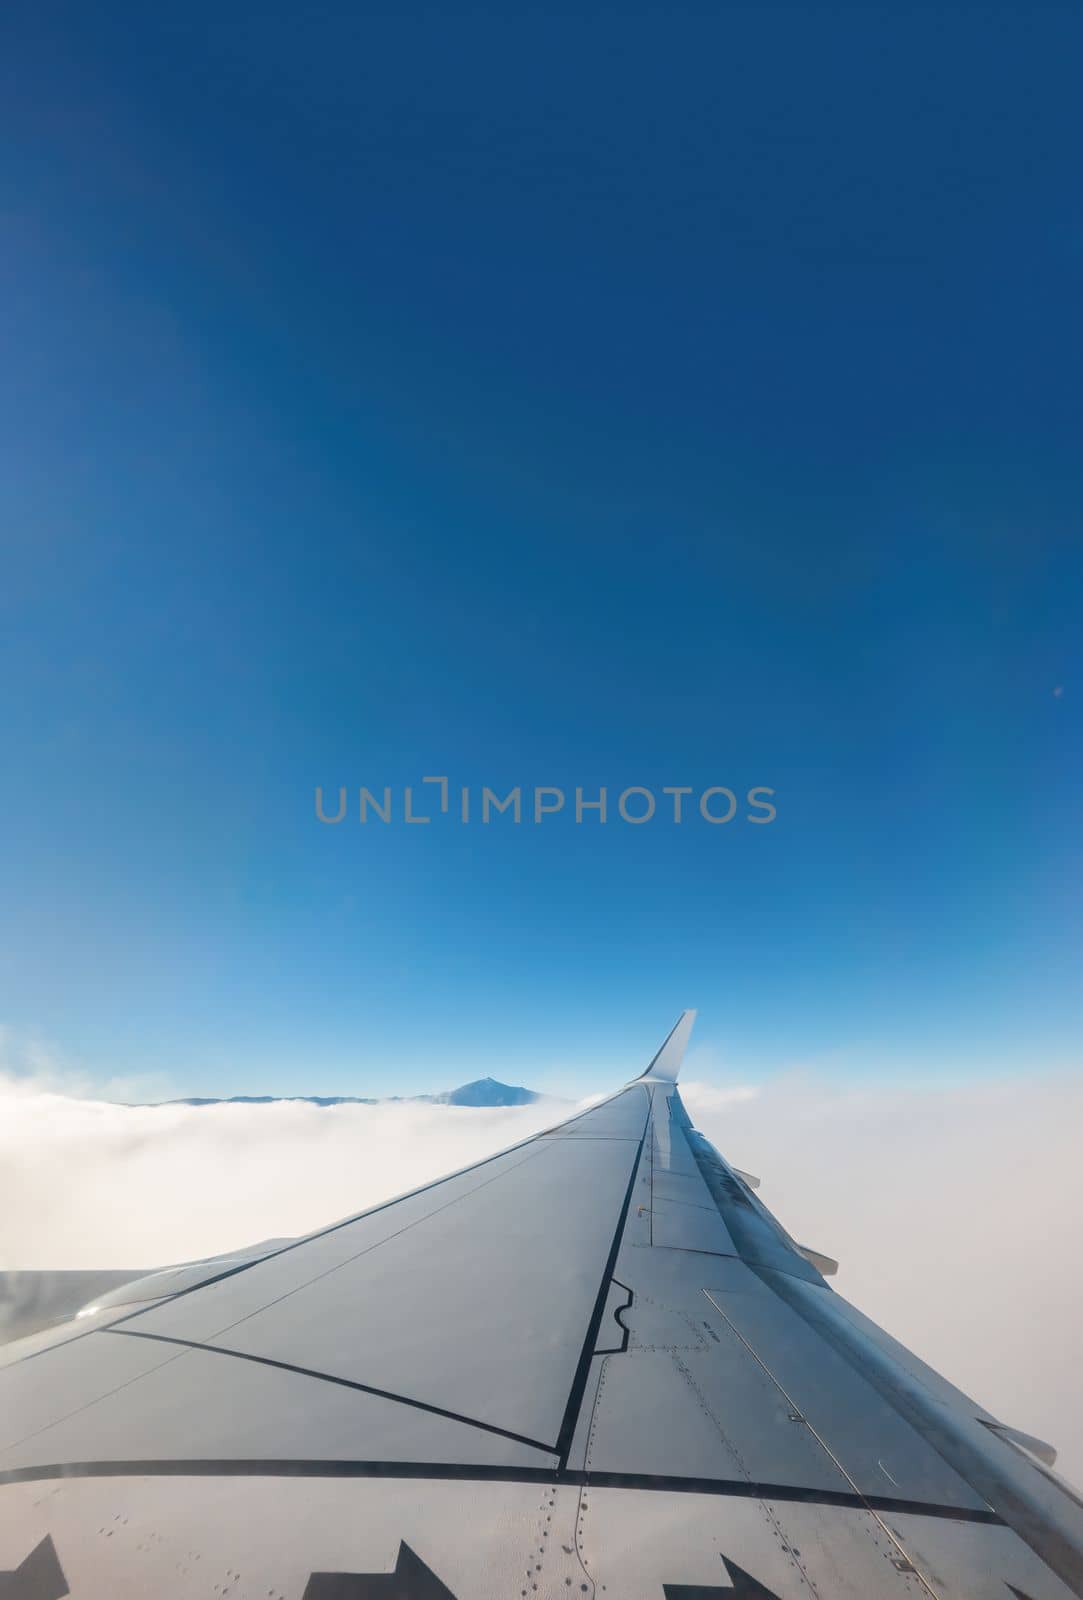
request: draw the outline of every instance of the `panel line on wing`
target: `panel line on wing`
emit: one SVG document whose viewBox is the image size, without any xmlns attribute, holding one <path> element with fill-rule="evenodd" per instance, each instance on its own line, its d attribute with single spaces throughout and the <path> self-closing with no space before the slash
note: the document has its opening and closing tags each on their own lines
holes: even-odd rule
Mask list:
<svg viewBox="0 0 1083 1600">
<path fill-rule="evenodd" d="M 554 1129 L 544 1130 L 478 1161 L 362 1211 L 294 1240 L 267 1254 L 234 1264 L 187 1287 L 130 1311 L 107 1323 L 84 1329 L 12 1360 L 7 1364 L 13 1367 L 60 1350 L 100 1332 L 108 1331 L 160 1308 L 163 1303 L 172 1303 L 288 1254 L 380 1213 L 400 1203 L 417 1197 L 539 1141 Z M 592 1107 L 567 1121 L 573 1123 L 597 1108 Z"/>
<path fill-rule="evenodd" d="M 505 1169 L 409 1222 L 394 1232 L 369 1243 L 359 1250 L 268 1300 L 239 1318 L 215 1330 L 215 1336 L 232 1333 L 234 1329 L 309 1288 L 314 1284 L 346 1268 L 364 1256 L 384 1247 L 413 1229 L 429 1222 L 443 1211 L 472 1197 L 482 1189 L 500 1180 L 545 1153 L 547 1146 L 541 1143 L 536 1151 Z M 112 1331 L 119 1326 L 112 1323 L 105 1331 Z M 156 1307 L 147 1307 L 148 1312 Z"/>
<path fill-rule="evenodd" d="M 134 1329 L 113 1328 L 100 1331 L 123 1337 L 145 1339 L 255 1363 L 353 1390 L 441 1417 L 524 1445 L 554 1455 L 558 1453 L 555 1447 L 512 1431 L 431 1403 L 343 1377 L 272 1358 L 222 1346 Z"/>
<path fill-rule="evenodd" d="M 594 1355 L 601 1356 L 627 1353 L 630 1336 L 630 1331 L 624 1320 L 625 1313 L 633 1306 L 634 1292 L 629 1286 L 622 1283 L 614 1277 L 611 1281 L 611 1286 L 621 1289 L 627 1297 L 624 1302 L 613 1310 L 612 1319 L 620 1329 L 622 1336 L 620 1346 L 596 1348 Z"/>
<path fill-rule="evenodd" d="M 886 1536 L 904 1560 L 910 1560 L 909 1554 L 897 1533 L 885 1522 L 871 1504 L 873 1497 L 861 1494 L 858 1484 L 839 1458 L 796 1401 L 762 1357 L 728 1315 L 719 1301 L 709 1289 L 704 1289 L 703 1293 L 735 1336 L 760 1367 L 766 1376 L 777 1388 L 787 1403 L 801 1416 L 803 1424 L 843 1477 L 866 1504 Z M 914 1574 L 922 1587 L 933 1600 L 941 1600 L 938 1592 L 922 1571 L 915 1566 Z"/>
<path fill-rule="evenodd" d="M 642 1474 L 593 1470 L 473 1465 L 453 1463 L 331 1459 L 190 1459 L 91 1461 L 44 1464 L 0 1470 L 0 1486 L 62 1479 L 166 1476 L 173 1477 L 279 1477 L 345 1479 L 383 1478 L 412 1480 L 563 1485 L 659 1493 L 698 1494 L 737 1499 L 761 1499 L 847 1510 L 880 1512 L 991 1526 L 1006 1526 L 1004 1517 L 989 1509 L 874 1495 L 865 1496 L 800 1485 L 763 1481 Z"/>
<path fill-rule="evenodd" d="M 590 1371 L 607 1298 L 615 1270 L 633 1193 L 642 1158 L 645 1141 L 649 1134 L 652 1110 L 649 1092 L 647 1116 L 618 1219 L 605 1269 L 587 1330 L 557 1441 L 561 1469 L 566 1468 Z"/>
</svg>

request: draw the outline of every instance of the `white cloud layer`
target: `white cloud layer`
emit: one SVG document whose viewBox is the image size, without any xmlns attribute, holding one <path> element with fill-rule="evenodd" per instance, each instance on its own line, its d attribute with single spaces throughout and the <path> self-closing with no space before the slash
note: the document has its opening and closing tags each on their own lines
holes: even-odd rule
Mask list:
<svg viewBox="0 0 1083 1600">
<path fill-rule="evenodd" d="M 1077 1368 L 1078 1331 L 1083 1321 L 1077 1238 L 1083 1213 L 1083 1166 L 1077 1153 L 1083 1117 L 1083 1077 L 1039 1077 L 959 1085 L 863 1085 L 796 1074 L 753 1087 L 690 1082 L 682 1091 L 696 1124 L 735 1164 L 762 1177 L 761 1197 L 800 1241 L 840 1259 L 837 1289 L 1005 1421 L 1055 1443 L 1065 1475 L 1083 1481 L 1083 1398 Z M 410 1104 L 321 1108 L 296 1103 L 249 1107 L 130 1107 L 63 1095 L 24 1078 L 0 1078 L 0 1268 L 149 1268 L 273 1237 L 304 1232 L 477 1159 L 556 1120 L 553 1106 L 482 1110 Z"/>
</svg>

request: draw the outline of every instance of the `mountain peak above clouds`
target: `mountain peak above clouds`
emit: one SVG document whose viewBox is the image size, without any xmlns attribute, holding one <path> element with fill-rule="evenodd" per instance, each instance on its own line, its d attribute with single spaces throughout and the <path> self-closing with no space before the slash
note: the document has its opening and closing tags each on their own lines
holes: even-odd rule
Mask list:
<svg viewBox="0 0 1083 1600">
<path fill-rule="evenodd" d="M 487 1076 L 441 1094 L 421 1098 L 430 1099 L 433 1103 L 477 1107 L 511 1106 L 535 1103 L 547 1097 L 524 1087 L 508 1085 Z"/>
</svg>

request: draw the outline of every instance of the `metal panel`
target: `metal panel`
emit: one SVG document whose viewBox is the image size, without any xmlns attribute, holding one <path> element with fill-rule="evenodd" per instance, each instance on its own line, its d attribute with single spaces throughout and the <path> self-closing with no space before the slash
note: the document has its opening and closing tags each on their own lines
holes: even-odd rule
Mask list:
<svg viewBox="0 0 1083 1600">
<path fill-rule="evenodd" d="M 735 1255 L 736 1251 L 727 1229 L 716 1211 L 708 1210 L 693 1203 L 662 1201 L 655 1203 L 652 1212 L 652 1243 L 655 1248 L 670 1247 L 722 1255 Z"/>
<path fill-rule="evenodd" d="M 283 1293 L 273 1293 L 265 1306 L 215 1330 L 209 1342 L 409 1396 L 551 1444 L 557 1436 L 638 1147 L 620 1139 L 593 1142 L 541 1141 L 518 1166 L 432 1212 L 388 1240 Z M 176 1333 L 169 1307 L 127 1325 L 145 1331 Z"/>
<path fill-rule="evenodd" d="M 586 1138 L 623 1138 L 639 1140 L 643 1135 L 649 1111 L 649 1093 L 645 1087 L 635 1084 L 622 1093 L 550 1131 L 541 1137 Z"/>
<path fill-rule="evenodd" d="M 807 1429 L 789 1419 L 788 1406 L 744 1351 L 732 1346 L 717 1347 L 706 1340 L 704 1349 L 641 1351 L 606 1361 L 595 1403 L 586 1462 L 588 1470 L 713 1479 L 745 1484 L 772 1482 L 844 1494 L 851 1486 Z"/>
<path fill-rule="evenodd" d="M 0 1374 L 0 1450 L 37 1433 L 57 1420 L 78 1410 L 157 1367 L 173 1362 L 179 1351 L 164 1345 L 103 1340 L 93 1334 L 72 1343 L 41 1352 L 30 1360 L 7 1367 Z"/>
<path fill-rule="evenodd" d="M 2 1453 L 3 1470 L 43 1463 L 171 1458 L 209 1460 L 300 1458 L 389 1461 L 422 1460 L 540 1466 L 552 1465 L 554 1457 L 499 1435 L 407 1405 L 237 1357 L 172 1346 L 117 1334 L 94 1334 L 88 1356 L 113 1358 L 115 1378 L 127 1363 L 132 1376 L 103 1398 L 56 1421 Z M 140 1374 L 148 1358 L 159 1362 L 154 1370 Z"/>
<path fill-rule="evenodd" d="M 761 1292 L 731 1296 L 711 1288 L 707 1296 L 731 1337 L 744 1340 L 862 1493 L 877 1495 L 895 1494 L 902 1498 L 978 1508 L 986 1503 L 943 1458 L 847 1361 L 831 1348 L 765 1284 Z M 810 1293 L 829 1296 L 830 1290 L 809 1288 Z"/>
<path fill-rule="evenodd" d="M 456 1175 L 308 1237 L 280 1253 L 241 1270 L 226 1268 L 218 1281 L 147 1310 L 130 1323 L 147 1332 L 166 1333 L 190 1339 L 208 1339 L 277 1300 L 304 1290 L 348 1263 L 387 1246 L 397 1251 L 397 1241 L 408 1237 L 412 1229 L 440 1211 L 459 1206 L 467 1198 L 483 1191 L 492 1195 L 496 1183 L 512 1178 L 525 1164 L 540 1158 L 549 1147 L 547 1142 L 532 1141 Z"/>
</svg>

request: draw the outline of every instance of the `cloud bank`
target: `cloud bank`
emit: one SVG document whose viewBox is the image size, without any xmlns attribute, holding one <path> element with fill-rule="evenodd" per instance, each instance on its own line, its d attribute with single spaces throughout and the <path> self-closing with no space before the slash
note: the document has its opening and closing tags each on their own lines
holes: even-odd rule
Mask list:
<svg viewBox="0 0 1083 1600">
<path fill-rule="evenodd" d="M 1037 1077 L 941 1087 L 929 1084 L 877 1086 L 794 1073 L 754 1086 L 688 1082 L 681 1091 L 697 1125 L 737 1165 L 762 1177 L 760 1195 L 799 1241 L 840 1259 L 837 1289 L 1005 1421 L 1055 1443 L 1065 1475 L 1083 1482 L 1083 1395 L 1078 1382 L 1076 1348 L 1083 1319 L 1083 1287 L 1077 1265 L 1083 1186 L 1077 1134 L 1083 1122 L 1083 1077 Z M 321 1108 L 306 1105 L 129 1107 L 62 1094 L 25 1079 L 0 1077 L 0 1268 L 149 1268 L 317 1227 L 473 1161 L 550 1124 L 562 1114 L 550 1105 L 484 1110 L 410 1104 Z"/>
</svg>

